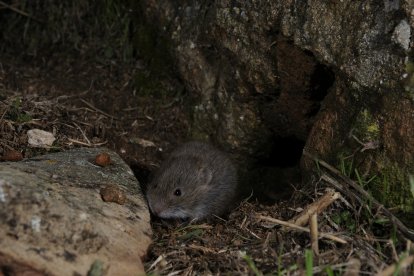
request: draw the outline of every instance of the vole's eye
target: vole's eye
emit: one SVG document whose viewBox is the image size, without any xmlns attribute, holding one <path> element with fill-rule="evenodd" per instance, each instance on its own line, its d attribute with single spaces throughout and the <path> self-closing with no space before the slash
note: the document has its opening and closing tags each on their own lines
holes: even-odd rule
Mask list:
<svg viewBox="0 0 414 276">
<path fill-rule="evenodd" d="M 176 189 L 174 192 L 174 195 L 177 196 L 181 196 L 181 190 L 180 189 Z"/>
</svg>

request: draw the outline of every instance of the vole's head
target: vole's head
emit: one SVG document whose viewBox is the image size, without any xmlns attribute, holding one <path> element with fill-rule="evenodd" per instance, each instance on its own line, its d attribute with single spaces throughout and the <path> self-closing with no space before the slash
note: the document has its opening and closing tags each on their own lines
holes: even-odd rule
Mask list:
<svg viewBox="0 0 414 276">
<path fill-rule="evenodd" d="M 201 203 L 206 194 L 212 188 L 210 184 L 213 176 L 212 172 L 200 158 L 195 156 L 178 156 L 168 160 L 161 165 L 150 184 L 148 186 L 146 195 L 148 200 L 149 206 L 153 214 L 159 217 L 167 219 L 176 218 L 184 219 L 191 218 L 200 218 L 207 212 L 206 207 Z"/>
</svg>

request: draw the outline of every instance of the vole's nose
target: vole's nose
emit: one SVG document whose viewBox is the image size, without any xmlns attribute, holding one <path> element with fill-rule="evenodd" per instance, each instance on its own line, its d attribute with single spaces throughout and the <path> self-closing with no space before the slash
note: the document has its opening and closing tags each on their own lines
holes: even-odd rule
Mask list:
<svg viewBox="0 0 414 276">
<path fill-rule="evenodd" d="M 153 215 L 158 216 L 159 216 L 159 214 L 161 211 L 161 207 L 155 204 L 155 205 L 150 203 L 149 201 L 149 205 L 150 211 L 151 211 Z"/>
<path fill-rule="evenodd" d="M 159 216 L 159 211 L 157 210 L 151 209 L 151 210 L 153 214 L 153 215 L 158 216 Z"/>
</svg>

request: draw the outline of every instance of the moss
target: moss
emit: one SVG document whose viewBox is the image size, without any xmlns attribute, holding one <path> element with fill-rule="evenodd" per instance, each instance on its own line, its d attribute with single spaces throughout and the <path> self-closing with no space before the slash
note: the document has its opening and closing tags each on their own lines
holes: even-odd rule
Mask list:
<svg viewBox="0 0 414 276">
<path fill-rule="evenodd" d="M 384 206 L 400 213 L 399 217 L 403 220 L 405 216 L 410 216 L 414 215 L 414 196 L 410 191 L 409 176 L 414 170 L 414 163 L 401 165 L 391 159 L 379 145 L 382 135 L 379 121 L 374 112 L 367 108 L 360 111 L 354 119 L 353 128 L 350 136 L 344 144 L 342 150 L 338 150 L 336 157 L 337 166 L 343 174 L 348 176 L 359 184 Z M 406 221 L 409 224 L 414 222 Z"/>
<path fill-rule="evenodd" d="M 214 119 L 214 115 L 215 111 L 211 110 L 211 106 L 207 107 L 201 104 L 198 105 L 195 103 L 196 99 L 193 99 L 193 103 L 189 103 L 188 106 L 193 106 L 193 110 L 188 112 L 192 115 L 191 122 L 192 120 L 191 127 L 191 138 L 199 140 L 208 140 L 209 136 L 213 133 L 217 133 L 218 124 L 217 120 Z"/>
<path fill-rule="evenodd" d="M 134 75 L 134 76 L 132 80 L 132 85 L 135 89 L 136 90 L 138 95 L 140 96 L 144 96 L 153 95 L 158 97 L 159 98 L 164 98 L 166 93 L 165 89 L 163 88 L 162 84 L 153 77 L 150 72 L 139 72 Z"/>
<path fill-rule="evenodd" d="M 385 156 L 377 157 L 377 162 L 382 162 L 378 164 L 380 170 L 377 177 L 371 182 L 369 186 L 372 191 L 375 198 L 379 199 L 381 203 L 391 208 L 400 210 L 405 213 L 414 213 L 414 195 L 410 192 L 409 175 L 409 171 L 400 167 L 399 165 L 390 161 Z"/>
<path fill-rule="evenodd" d="M 144 22 L 136 22 L 135 25 L 137 26 L 132 39 L 132 44 L 139 52 L 139 56 L 145 60 L 149 66 L 149 69 L 160 74 L 171 73 L 172 69 L 173 61 L 170 52 L 170 41 L 166 38 L 157 34 L 161 33 L 149 24 L 145 24 Z"/>
<path fill-rule="evenodd" d="M 370 183 L 369 188 L 375 198 L 379 200 L 385 206 L 389 208 L 404 222 L 411 227 L 414 227 L 414 221 L 411 219 L 414 215 L 414 195 L 410 192 L 409 175 L 409 171 L 400 167 L 400 166 L 384 158 L 383 161 L 384 162 L 382 170 L 378 173 L 378 177 Z"/>
<path fill-rule="evenodd" d="M 406 74 L 406 76 L 404 86 L 406 91 L 409 95 L 412 101 L 414 101 L 414 62 L 412 61 L 408 61 L 406 64 L 406 68 L 405 68 L 407 76 Z"/>
<path fill-rule="evenodd" d="M 380 136 L 380 128 L 378 120 L 375 117 L 371 112 L 371 111 L 367 109 L 362 109 L 356 117 L 356 120 L 354 124 L 353 135 L 354 133 L 355 137 L 361 141 L 366 142 L 377 140 Z"/>
<path fill-rule="evenodd" d="M 386 207 L 397 213 L 399 218 L 409 225 L 414 226 L 412 219 L 406 220 L 406 218 L 411 218 L 414 214 L 414 195 L 411 191 L 409 177 L 414 169 L 414 163 L 404 168 L 388 159 L 384 153 L 380 151 L 373 153 L 356 152 L 348 149 L 338 154 L 338 167 L 344 175 L 348 176 L 356 182 L 372 195 L 377 200 Z M 375 160 L 375 164 L 370 163 L 367 167 L 367 160 Z"/>
<path fill-rule="evenodd" d="M 339 213 L 333 214 L 332 219 L 336 224 L 338 224 L 342 225 L 346 227 L 348 232 L 355 233 L 355 231 L 357 228 L 357 224 L 355 220 L 352 216 L 352 214 L 347 210 L 345 210 Z"/>
<path fill-rule="evenodd" d="M 25 123 L 30 121 L 33 119 L 31 115 L 27 113 L 26 112 L 22 106 L 22 99 L 18 98 L 12 102 L 10 108 L 5 115 L 6 118 L 18 123 Z"/>
<path fill-rule="evenodd" d="M 206 133 L 199 128 L 192 128 L 190 131 L 190 135 L 191 139 L 196 140 L 208 142 L 209 140 L 209 134 Z"/>
</svg>

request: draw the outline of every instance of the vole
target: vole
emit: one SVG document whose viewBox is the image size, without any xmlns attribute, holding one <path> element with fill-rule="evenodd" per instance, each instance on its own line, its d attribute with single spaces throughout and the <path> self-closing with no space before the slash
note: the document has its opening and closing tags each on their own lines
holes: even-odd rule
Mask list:
<svg viewBox="0 0 414 276">
<path fill-rule="evenodd" d="M 231 208 L 235 198 L 237 186 L 237 172 L 235 167 L 228 157 L 222 152 L 210 145 L 202 142 L 193 141 L 185 143 L 172 152 L 170 156 L 164 161 L 154 175 L 153 179 L 147 187 L 146 195 L 150 209 L 154 215 L 166 219 L 202 219 L 212 215 L 221 215 L 227 212 Z"/>
</svg>

